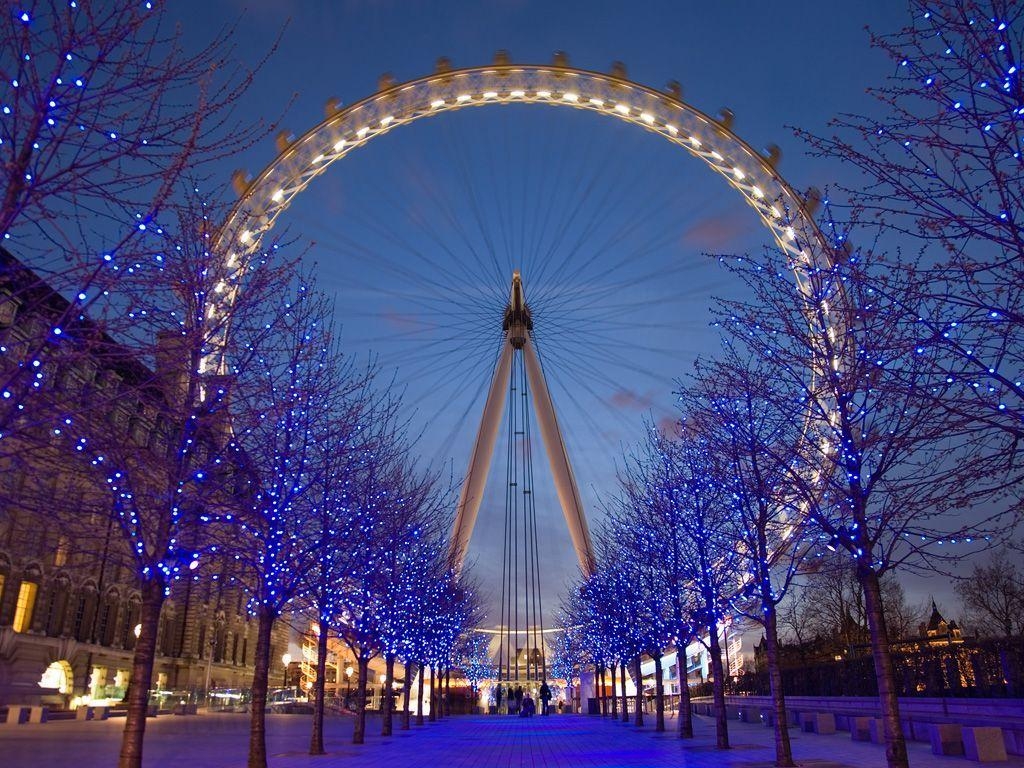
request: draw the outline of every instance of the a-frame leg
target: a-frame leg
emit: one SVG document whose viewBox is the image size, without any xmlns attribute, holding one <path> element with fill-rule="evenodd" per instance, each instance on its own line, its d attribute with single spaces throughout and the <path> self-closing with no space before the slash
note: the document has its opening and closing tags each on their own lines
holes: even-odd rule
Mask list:
<svg viewBox="0 0 1024 768">
<path fill-rule="evenodd" d="M 459 498 L 450 543 L 449 556 L 452 566 L 457 570 L 461 569 L 478 513 L 492 460 L 497 437 L 502 419 L 508 388 L 513 352 L 513 346 L 503 337 L 502 348 L 487 397 L 480 424 Z"/>
<path fill-rule="evenodd" d="M 580 495 L 543 372 L 531 338 L 527 337 L 523 351 L 528 381 L 542 438 L 548 457 L 558 497 L 582 571 L 586 575 L 592 575 L 596 565 L 589 532 Z"/>
</svg>

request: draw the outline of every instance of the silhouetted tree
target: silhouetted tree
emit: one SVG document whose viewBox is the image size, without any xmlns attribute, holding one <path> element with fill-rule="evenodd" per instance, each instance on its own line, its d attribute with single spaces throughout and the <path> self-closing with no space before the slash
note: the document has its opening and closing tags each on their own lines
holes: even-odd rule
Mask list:
<svg viewBox="0 0 1024 768">
<path fill-rule="evenodd" d="M 985 564 L 975 565 L 966 577 L 957 581 L 955 588 L 958 596 L 962 600 L 971 624 L 983 635 L 999 637 L 1009 637 L 1024 634 L 1024 573 L 1021 573 L 1004 550 L 992 555 Z"/>
</svg>

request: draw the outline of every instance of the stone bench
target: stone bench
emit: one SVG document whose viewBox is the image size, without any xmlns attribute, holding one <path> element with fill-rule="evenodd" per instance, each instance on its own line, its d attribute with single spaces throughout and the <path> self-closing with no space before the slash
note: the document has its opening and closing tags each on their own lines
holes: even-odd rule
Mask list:
<svg viewBox="0 0 1024 768">
<path fill-rule="evenodd" d="M 806 713 L 801 713 L 800 719 L 801 731 L 823 735 L 836 734 L 835 714 L 828 712 L 808 712 Z"/>
<path fill-rule="evenodd" d="M 110 713 L 110 708 L 107 706 L 97 706 L 83 705 L 76 709 L 75 720 L 108 720 Z"/>
<path fill-rule="evenodd" d="M 16 705 L 9 705 L 7 709 L 7 715 L 4 724 L 10 726 L 23 724 L 28 722 L 30 708 Z"/>
<path fill-rule="evenodd" d="M 871 723 L 875 718 L 864 716 L 850 717 L 850 729 L 851 740 L 858 741 L 872 741 L 872 732 Z"/>
<path fill-rule="evenodd" d="M 869 718 L 869 730 L 871 742 L 877 744 L 885 744 L 885 731 L 884 724 L 881 718 Z"/>
<path fill-rule="evenodd" d="M 962 739 L 962 727 L 957 724 L 938 724 L 934 723 L 929 725 L 931 750 L 933 755 L 945 755 L 956 756 L 964 754 L 964 747 Z"/>
<path fill-rule="evenodd" d="M 962 739 L 963 753 L 968 759 L 980 762 L 1002 762 L 1008 760 L 1001 727 L 962 727 Z"/>
<path fill-rule="evenodd" d="M 178 704 L 173 707 L 172 714 L 180 716 L 195 715 L 197 714 L 197 704 Z"/>
<path fill-rule="evenodd" d="M 7 717 L 4 724 L 9 725 L 34 724 L 39 724 L 47 722 L 49 714 L 49 707 L 43 706 L 28 706 L 10 705 L 8 709 Z"/>
<path fill-rule="evenodd" d="M 763 725 L 767 727 L 774 727 L 775 714 L 774 709 L 768 709 L 762 708 L 760 711 L 760 719 Z"/>
</svg>

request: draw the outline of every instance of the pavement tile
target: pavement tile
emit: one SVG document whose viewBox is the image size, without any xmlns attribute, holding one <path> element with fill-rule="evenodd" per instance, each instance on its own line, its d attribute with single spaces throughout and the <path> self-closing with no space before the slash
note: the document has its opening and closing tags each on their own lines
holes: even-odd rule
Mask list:
<svg viewBox="0 0 1024 768">
<path fill-rule="evenodd" d="M 696 716 L 694 740 L 676 739 L 672 717 L 667 722 L 668 733 L 654 733 L 652 717 L 647 717 L 643 728 L 596 716 L 556 715 L 526 719 L 506 716 L 453 717 L 381 738 L 379 718 L 369 718 L 367 744 L 351 745 L 352 719 L 332 716 L 325 722 L 325 756 L 308 756 L 309 716 L 268 715 L 268 748 L 271 768 L 381 768 L 385 766 L 420 768 L 684 768 L 772 768 L 774 760 L 771 729 L 755 724 L 730 722 L 731 750 L 716 749 L 713 720 Z M 115 765 L 123 721 L 101 722 L 62 721 L 0 730 L 0 765 L 4 768 L 45 768 L 63 766 L 78 768 L 106 768 Z M 148 722 L 144 762 L 146 768 L 244 768 L 248 725 L 246 715 L 213 714 L 190 717 L 161 717 Z M 794 757 L 802 768 L 885 768 L 882 746 L 851 741 L 848 734 L 820 735 L 792 731 Z M 961 757 L 933 756 L 927 743 L 909 743 L 912 768 L 968 768 L 973 764 Z M 1006 768 L 1024 768 L 1024 758 L 1011 756 Z"/>
</svg>

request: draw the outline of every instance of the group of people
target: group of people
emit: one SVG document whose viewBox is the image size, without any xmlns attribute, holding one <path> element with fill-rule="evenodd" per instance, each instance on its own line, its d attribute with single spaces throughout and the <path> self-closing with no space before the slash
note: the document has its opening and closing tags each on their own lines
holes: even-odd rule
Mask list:
<svg viewBox="0 0 1024 768">
<path fill-rule="evenodd" d="M 494 693 L 497 710 L 501 713 L 503 700 L 507 703 L 507 713 L 513 715 L 517 714 L 521 717 L 530 717 L 536 713 L 536 704 L 529 690 L 524 691 L 520 684 L 514 687 L 510 684 L 507 689 L 499 683 L 496 688 Z M 544 681 L 540 687 L 538 694 L 541 701 L 541 714 L 547 716 L 549 709 L 549 703 L 552 696 L 551 689 Z"/>
</svg>

